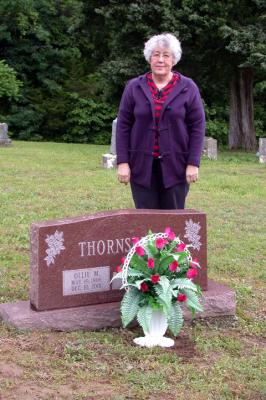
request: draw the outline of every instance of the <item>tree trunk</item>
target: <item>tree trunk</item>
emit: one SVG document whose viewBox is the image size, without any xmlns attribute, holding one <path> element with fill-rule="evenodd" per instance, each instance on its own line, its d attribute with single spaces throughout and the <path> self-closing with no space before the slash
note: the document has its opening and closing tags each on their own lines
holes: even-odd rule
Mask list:
<svg viewBox="0 0 266 400">
<path fill-rule="evenodd" d="M 234 78 L 232 79 L 230 87 L 230 115 L 229 138 L 229 149 L 235 149 L 239 148 L 250 151 L 256 150 L 256 138 L 254 122 L 253 93 L 253 72 L 251 68 L 240 68 L 237 72 Z"/>
</svg>

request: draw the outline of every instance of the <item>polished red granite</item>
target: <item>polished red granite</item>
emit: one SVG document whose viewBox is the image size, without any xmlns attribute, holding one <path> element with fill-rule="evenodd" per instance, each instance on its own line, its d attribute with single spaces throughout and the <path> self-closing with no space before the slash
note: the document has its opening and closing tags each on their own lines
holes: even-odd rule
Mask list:
<svg viewBox="0 0 266 400">
<path fill-rule="evenodd" d="M 202 268 L 195 282 L 199 283 L 203 290 L 207 290 L 207 249 L 206 214 L 195 210 L 140 210 L 131 209 L 125 210 L 100 212 L 79 217 L 32 223 L 30 234 L 31 238 L 31 268 L 30 301 L 32 306 L 37 310 L 48 310 L 121 301 L 122 294 L 115 284 L 110 284 L 110 280 L 122 257 L 126 255 L 132 244 L 132 237 L 147 235 L 149 228 L 154 232 L 163 232 L 168 225 L 186 244 L 192 244 L 190 250 L 193 257 L 198 259 Z"/>
</svg>

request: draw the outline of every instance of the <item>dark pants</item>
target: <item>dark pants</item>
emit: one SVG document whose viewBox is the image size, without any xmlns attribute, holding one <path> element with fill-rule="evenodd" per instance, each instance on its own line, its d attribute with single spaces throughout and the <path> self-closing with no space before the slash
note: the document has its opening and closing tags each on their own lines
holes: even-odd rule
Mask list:
<svg viewBox="0 0 266 400">
<path fill-rule="evenodd" d="M 134 202 L 137 209 L 184 209 L 185 205 L 185 200 L 189 190 L 189 185 L 186 183 L 176 185 L 170 188 L 164 188 L 161 167 L 160 163 L 160 159 L 155 159 L 153 162 L 152 174 L 151 183 L 151 187 L 149 188 L 144 187 L 133 182 L 131 182 L 131 189 Z"/>
</svg>

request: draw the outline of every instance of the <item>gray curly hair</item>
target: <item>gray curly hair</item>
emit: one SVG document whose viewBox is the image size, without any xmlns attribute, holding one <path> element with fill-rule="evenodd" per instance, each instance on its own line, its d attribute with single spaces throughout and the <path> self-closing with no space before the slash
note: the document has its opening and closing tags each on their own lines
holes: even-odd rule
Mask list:
<svg viewBox="0 0 266 400">
<path fill-rule="evenodd" d="M 167 48 L 171 50 L 173 57 L 173 61 L 174 65 L 178 63 L 181 59 L 182 51 L 180 42 L 173 34 L 169 33 L 163 33 L 161 34 L 152 36 L 145 44 L 143 53 L 146 60 L 149 64 L 152 53 L 156 47 L 158 47 Z"/>
</svg>

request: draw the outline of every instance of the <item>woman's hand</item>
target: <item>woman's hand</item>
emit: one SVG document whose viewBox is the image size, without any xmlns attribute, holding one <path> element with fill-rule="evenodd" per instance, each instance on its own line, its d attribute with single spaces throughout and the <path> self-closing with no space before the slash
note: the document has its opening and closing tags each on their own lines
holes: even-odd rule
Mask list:
<svg viewBox="0 0 266 400">
<path fill-rule="evenodd" d="M 188 165 L 186 169 L 186 179 L 188 184 L 192 183 L 197 181 L 199 177 L 199 168 L 195 166 L 189 165 Z"/>
<path fill-rule="evenodd" d="M 119 164 L 118 165 L 117 174 L 119 182 L 122 183 L 127 184 L 130 180 L 130 168 L 128 163 L 121 163 Z"/>
</svg>

